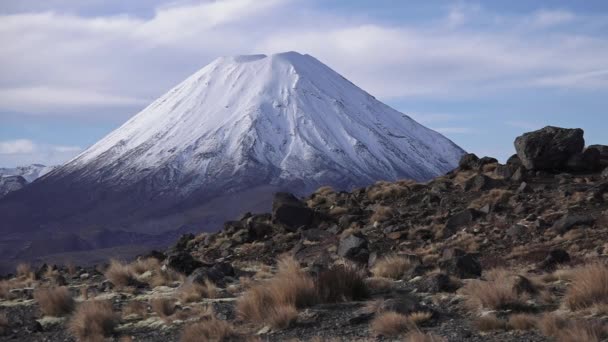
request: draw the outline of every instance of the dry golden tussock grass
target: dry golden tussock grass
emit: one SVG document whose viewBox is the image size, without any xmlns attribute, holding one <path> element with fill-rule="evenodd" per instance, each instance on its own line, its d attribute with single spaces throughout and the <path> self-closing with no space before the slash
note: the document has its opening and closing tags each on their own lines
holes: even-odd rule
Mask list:
<svg viewBox="0 0 608 342">
<path fill-rule="evenodd" d="M 178 297 L 182 303 L 186 303 L 195 302 L 199 301 L 204 298 L 216 298 L 218 294 L 218 290 L 217 286 L 210 281 L 206 279 L 203 284 L 188 282 L 184 284 L 179 288 Z"/>
<path fill-rule="evenodd" d="M 181 341 L 186 342 L 212 341 L 216 342 L 231 341 L 238 339 L 239 335 L 234 327 L 229 323 L 225 321 L 214 318 L 210 320 L 186 326 L 182 332 Z"/>
<path fill-rule="evenodd" d="M 132 270 L 129 266 L 124 264 L 117 260 L 112 259 L 109 266 L 103 275 L 117 288 L 123 288 L 128 286 L 132 286 L 135 282 L 135 275 Z"/>
<path fill-rule="evenodd" d="M 594 263 L 575 270 L 573 275 L 571 284 L 568 288 L 564 298 L 564 302 L 569 309 L 573 310 L 579 310 L 591 307 L 595 305 L 608 303 L 608 265 L 601 263 Z"/>
<path fill-rule="evenodd" d="M 68 288 L 63 286 L 61 287 L 43 288 L 39 288 L 34 291 L 34 298 L 38 303 L 41 311 L 44 315 L 53 316 L 58 316 L 56 317 L 67 315 L 73 311 L 75 303 L 73 298 Z"/>
<path fill-rule="evenodd" d="M 17 277 L 22 278 L 34 278 L 33 272 L 31 270 L 31 265 L 27 263 L 21 263 L 17 265 L 16 269 Z"/>
<path fill-rule="evenodd" d="M 0 312 L 0 336 L 4 335 L 5 334 L 9 331 L 10 327 L 10 324 L 8 319 L 5 313 L 4 312 Z"/>
<path fill-rule="evenodd" d="M 374 211 L 374 212 L 370 218 L 370 222 L 382 222 L 388 220 L 392 218 L 396 215 L 396 211 L 392 208 L 387 206 L 377 206 Z"/>
<path fill-rule="evenodd" d="M 509 316 L 508 327 L 513 330 L 534 330 L 537 326 L 537 322 L 538 318 L 536 316 L 529 314 L 514 314 Z"/>
<path fill-rule="evenodd" d="M 382 181 L 376 183 L 369 188 L 367 192 L 367 196 L 369 200 L 375 201 L 387 199 L 391 199 L 398 198 L 404 196 L 410 192 L 410 186 L 416 183 L 410 180 L 402 180 L 394 183 Z"/>
<path fill-rule="evenodd" d="M 501 189 L 493 189 L 474 200 L 470 203 L 469 207 L 478 209 L 488 204 L 493 207 L 499 205 L 506 205 L 514 194 L 512 191 Z"/>
<path fill-rule="evenodd" d="M 365 279 L 365 283 L 367 287 L 370 291 L 376 292 L 389 291 L 395 287 L 395 284 L 393 280 L 388 278 L 378 277 L 371 277 Z"/>
<path fill-rule="evenodd" d="M 397 255 L 390 255 L 378 260 L 371 270 L 372 274 L 377 277 L 391 278 L 397 280 L 402 278 L 405 274 L 408 271 L 416 265 L 412 260 L 406 257 Z"/>
<path fill-rule="evenodd" d="M 501 270 L 494 270 L 486 274 L 487 281 L 475 280 L 468 283 L 461 289 L 461 293 L 466 296 L 465 304 L 471 309 L 512 310 L 522 310 L 526 308 L 525 302 L 526 298 L 526 294 L 519 294 L 514 290 L 512 277 L 507 271 Z"/>
<path fill-rule="evenodd" d="M 329 214 L 333 216 L 340 216 L 344 215 L 348 213 L 348 209 L 344 207 L 336 206 L 334 207 L 333 207 L 329 210 Z"/>
<path fill-rule="evenodd" d="M 599 342 L 607 337 L 607 330 L 605 325 L 599 322 L 593 322 L 582 320 L 578 320 L 561 317 L 551 313 L 546 313 L 538 322 L 538 327 L 542 334 L 548 337 L 554 338 L 557 342 L 577 342 L 581 341 L 590 342 Z"/>
<path fill-rule="evenodd" d="M 426 334 L 421 332 L 414 332 L 407 334 L 404 341 L 407 342 L 448 342 L 446 341 L 448 340 L 443 337 L 429 333 Z"/>
<path fill-rule="evenodd" d="M 377 335 L 381 335 L 387 337 L 393 337 L 398 336 L 407 332 L 415 328 L 415 324 L 405 315 L 394 312 L 385 312 L 383 313 L 377 314 L 375 318 L 371 321 L 370 329 Z"/>
<path fill-rule="evenodd" d="M 118 317 L 113 311 L 111 303 L 107 301 L 88 301 L 80 304 L 77 308 L 68 324 L 68 329 L 73 336 L 79 341 L 101 341 L 105 337 L 109 336 L 113 333 L 118 321 Z"/>
<path fill-rule="evenodd" d="M 122 316 L 125 317 L 132 316 L 136 316 L 140 318 L 145 318 L 147 315 L 147 304 L 141 301 L 129 301 L 122 309 Z"/>
<path fill-rule="evenodd" d="M 473 326 L 480 331 L 489 331 L 502 330 L 506 328 L 506 325 L 504 321 L 498 318 L 494 315 L 484 315 L 486 316 L 479 317 L 473 322 Z"/>
<path fill-rule="evenodd" d="M 330 303 L 357 300 L 365 299 L 370 295 L 364 279 L 364 274 L 354 266 L 348 265 L 338 265 L 320 273 L 317 278 L 315 284 L 318 296 L 321 301 L 326 303 Z"/>
<path fill-rule="evenodd" d="M 277 315 L 281 312 L 289 311 L 286 307 L 292 307 L 294 310 L 314 304 L 317 300 L 317 292 L 313 279 L 301 269 L 298 263 L 293 258 L 287 257 L 283 257 L 279 262 L 278 272 L 274 277 L 253 286 L 244 293 L 237 301 L 236 305 L 238 316 L 242 319 L 259 323 L 266 322 L 278 328 L 284 324 Z"/>
<path fill-rule="evenodd" d="M 176 309 L 176 303 L 175 299 L 169 298 L 154 298 L 150 300 L 150 306 L 153 312 L 154 312 L 160 317 L 164 319 L 168 318 L 175 313 Z"/>
</svg>

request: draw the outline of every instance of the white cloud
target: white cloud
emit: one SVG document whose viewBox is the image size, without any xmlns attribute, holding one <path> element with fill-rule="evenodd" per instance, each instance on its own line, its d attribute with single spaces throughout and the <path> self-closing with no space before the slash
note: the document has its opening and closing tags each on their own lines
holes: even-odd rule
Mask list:
<svg viewBox="0 0 608 342">
<path fill-rule="evenodd" d="M 308 2 L 293 0 L 222 0 L 224 1 L 184 2 L 157 8 L 149 18 L 124 15 L 88 17 L 62 12 L 24 13 L 0 16 L 0 39 L 3 49 L 0 59 L 0 110 L 30 113 L 88 113 L 99 107 L 132 107 L 150 101 L 216 57 L 222 55 L 277 52 L 293 50 L 313 55 L 374 95 L 382 98 L 427 97 L 443 99 L 458 97 L 477 97 L 511 88 L 536 88 L 540 87 L 594 89 L 608 89 L 605 73 L 608 56 L 608 39 L 579 32 L 537 30 L 534 25 L 548 27 L 579 18 L 564 11 L 541 11 L 524 16 L 484 22 L 484 31 L 473 29 L 475 20 L 499 16 L 476 7 L 457 6 L 450 9 L 440 25 L 384 24 L 367 18 L 353 17 L 338 13 L 322 13 Z"/>
<path fill-rule="evenodd" d="M 4 167 L 10 167 L 26 165 L 43 162 L 49 165 L 56 165 L 61 164 L 72 158 L 82 151 L 82 147 L 46 144 L 37 143 L 28 139 L 17 139 L 15 140 L 0 141 L 0 157 Z"/>
<path fill-rule="evenodd" d="M 17 154 L 32 153 L 35 149 L 35 144 L 31 140 L 23 139 L 16 139 L 18 140 L 6 141 L 0 141 L 0 154 L 11 154 L 9 155 Z"/>
</svg>

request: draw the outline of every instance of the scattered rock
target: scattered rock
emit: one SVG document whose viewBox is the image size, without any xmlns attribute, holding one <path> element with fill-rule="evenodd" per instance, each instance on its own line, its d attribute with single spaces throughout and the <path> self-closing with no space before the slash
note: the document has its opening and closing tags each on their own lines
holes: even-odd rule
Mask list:
<svg viewBox="0 0 608 342">
<path fill-rule="evenodd" d="M 459 169 L 462 170 L 472 170 L 477 168 L 477 163 L 480 159 L 474 154 L 470 153 L 462 156 L 459 162 Z"/>
<path fill-rule="evenodd" d="M 479 216 L 479 212 L 473 209 L 468 208 L 462 211 L 449 217 L 444 227 L 444 237 L 448 237 L 452 235 L 462 228 L 471 225 L 475 219 Z"/>
<path fill-rule="evenodd" d="M 545 259 L 544 259 L 539 266 L 541 269 L 550 270 L 554 269 L 557 265 L 569 262 L 571 259 L 569 253 L 562 249 L 555 249 L 550 251 Z"/>
<path fill-rule="evenodd" d="M 338 255 L 355 261 L 363 263 L 367 263 L 369 256 L 369 252 L 367 248 L 368 244 L 367 239 L 363 236 L 359 234 L 351 234 L 346 237 L 340 240 L 338 251 Z"/>
<path fill-rule="evenodd" d="M 517 193 L 532 193 L 533 191 L 533 190 L 530 185 L 526 182 L 522 182 L 518 188 L 517 191 Z"/>
<path fill-rule="evenodd" d="M 290 231 L 294 231 L 301 227 L 310 225 L 312 222 L 314 212 L 292 194 L 286 193 L 276 193 L 273 202 L 272 217 L 273 221 L 283 226 Z"/>
<path fill-rule="evenodd" d="M 444 273 L 437 273 L 426 276 L 417 283 L 417 288 L 419 292 L 433 293 L 444 292 L 452 292 L 456 290 L 456 288 L 448 275 Z"/>
<path fill-rule="evenodd" d="M 569 129 L 547 126 L 545 128 L 525 134 L 516 138 L 515 143 L 517 154 L 523 165 L 529 170 L 550 170 L 563 169 L 570 157 L 582 151 L 584 147 L 583 129 Z"/>
<path fill-rule="evenodd" d="M 441 270 L 449 274 L 451 274 L 463 279 L 468 278 L 477 278 L 481 276 L 482 270 L 480 263 L 478 261 L 476 256 L 458 249 L 451 249 L 444 252 L 443 259 L 439 261 L 439 266 Z"/>
<path fill-rule="evenodd" d="M 464 187 L 464 191 L 485 191 L 493 189 L 499 187 L 503 185 L 502 180 L 494 179 L 485 175 L 480 174 L 471 178 L 465 182 Z"/>
<path fill-rule="evenodd" d="M 184 274 L 189 275 L 196 269 L 204 265 L 201 262 L 193 258 L 193 257 L 190 253 L 183 251 L 179 251 L 177 252 L 173 252 L 167 256 L 166 263 L 167 265 L 175 270 Z"/>
<path fill-rule="evenodd" d="M 222 262 L 217 262 L 210 266 L 203 266 L 196 269 L 188 276 L 187 281 L 191 283 L 197 283 L 202 284 L 206 279 L 217 285 L 223 285 L 225 277 L 235 275 L 234 269 L 230 263 Z"/>
<path fill-rule="evenodd" d="M 560 234 L 563 234 L 572 228 L 579 225 L 589 225 L 593 224 L 595 220 L 593 216 L 589 214 L 577 214 L 567 213 L 560 219 L 553 224 L 552 229 Z"/>
</svg>

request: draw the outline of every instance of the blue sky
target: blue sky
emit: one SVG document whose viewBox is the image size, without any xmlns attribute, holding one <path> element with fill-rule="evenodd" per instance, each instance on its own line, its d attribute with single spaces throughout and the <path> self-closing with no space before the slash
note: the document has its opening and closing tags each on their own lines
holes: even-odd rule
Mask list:
<svg viewBox="0 0 608 342">
<path fill-rule="evenodd" d="M 171 87 L 218 56 L 257 53 L 271 53 L 292 50 L 313 55 L 379 99 L 449 137 L 468 151 L 505 159 L 513 153 L 512 140 L 523 132 L 549 125 L 584 128 L 588 143 L 608 143 L 608 19 L 608 2 L 596 0 L 578 1 L 480 1 L 224 0 L 216 1 L 104 0 L 19 0 L 0 3 L 0 165 L 9 166 L 34 163 L 58 164 L 74 156 L 121 124 Z"/>
</svg>

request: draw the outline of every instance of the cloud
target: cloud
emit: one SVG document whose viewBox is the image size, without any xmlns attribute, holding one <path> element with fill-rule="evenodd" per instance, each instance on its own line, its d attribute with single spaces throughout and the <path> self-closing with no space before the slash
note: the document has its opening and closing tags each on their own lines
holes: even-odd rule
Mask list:
<svg viewBox="0 0 608 342">
<path fill-rule="evenodd" d="M 587 23 L 593 20 L 564 11 L 541 11 L 519 16 L 507 16 L 486 12 L 479 6 L 458 5 L 440 13 L 439 19 L 421 23 L 387 24 L 369 17 L 358 17 L 336 12 L 323 12 L 310 2 L 294 0 L 225 0 L 200 2 L 182 1 L 163 7 L 155 0 L 156 7 L 148 16 L 124 15 L 83 15 L 76 11 L 48 11 L 48 7 L 37 7 L 41 12 L 10 11 L 0 17 L 0 41 L 4 47 L 0 59 L 0 111 L 56 115 L 77 114 L 85 116 L 101 108 L 119 108 L 127 115 L 132 108 L 151 101 L 219 55 L 270 53 L 292 50 L 312 54 L 372 94 L 381 98 L 452 99 L 462 97 L 477 97 L 513 89 L 560 88 L 589 90 L 608 89 L 605 73 L 608 56 L 608 40 L 603 35 L 579 29 L 571 32 L 565 26 L 554 32 L 548 29 L 561 23 L 584 18 Z M 475 23 L 484 23 L 483 30 L 476 28 Z M 91 6 L 101 7 L 101 1 L 95 1 Z M 112 0 L 115 7 L 125 3 Z"/>
<path fill-rule="evenodd" d="M 82 147 L 74 146 L 57 145 L 37 143 L 28 139 L 17 139 L 15 140 L 0 141 L 0 157 L 4 166 L 9 167 L 27 165 L 43 161 L 49 165 L 56 165 L 61 164 L 72 158 L 82 151 Z"/>
<path fill-rule="evenodd" d="M 520 129 L 529 131 L 534 130 L 541 129 L 544 125 L 540 123 L 536 122 L 524 121 L 518 120 L 520 121 L 509 121 L 505 122 L 506 125 Z"/>
<path fill-rule="evenodd" d="M 440 133 L 447 134 L 468 134 L 473 133 L 476 131 L 472 128 L 468 127 L 437 127 L 439 128 L 434 128 L 434 130 Z"/>
</svg>

